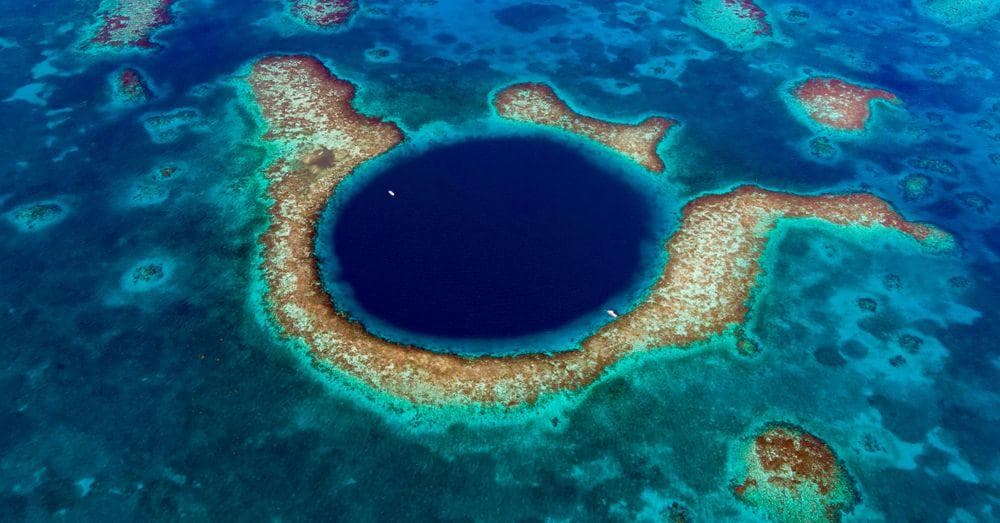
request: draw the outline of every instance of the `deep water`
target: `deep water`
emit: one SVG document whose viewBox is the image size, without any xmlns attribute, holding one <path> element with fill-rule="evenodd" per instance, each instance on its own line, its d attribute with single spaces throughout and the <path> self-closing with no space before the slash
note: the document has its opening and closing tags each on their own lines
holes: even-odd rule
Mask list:
<svg viewBox="0 0 1000 523">
<path fill-rule="evenodd" d="M 996 521 L 1000 512 L 1000 263 L 1000 21 L 950 28 L 920 15 L 911 0 L 776 2 L 758 0 L 786 41 L 739 54 L 687 23 L 679 0 L 365 0 L 347 29 L 318 32 L 293 23 L 282 12 L 289 1 L 175 0 L 171 26 L 154 36 L 161 49 L 96 57 L 72 51 L 103 2 L 96 0 L 0 1 L 0 313 L 0 521 L 662 521 L 681 507 L 692 521 L 760 521 L 764 516 L 734 497 L 728 461 L 735 443 L 769 421 L 796 423 L 830 444 L 857 482 L 861 502 L 844 521 Z M 246 63 L 273 52 L 314 54 L 358 86 L 357 107 L 401 124 L 412 143 L 430 136 L 470 136 L 482 121 L 493 122 L 489 92 L 518 81 L 548 81 L 581 112 L 631 122 L 659 113 L 681 122 L 661 151 L 668 172 L 645 179 L 640 197 L 652 197 L 654 234 L 664 241 L 683 204 L 700 194 L 749 183 L 800 193 L 868 191 L 886 200 L 909 219 L 931 222 L 955 236 L 958 252 L 931 254 L 902 239 L 803 222 L 775 232 L 745 330 L 761 351 L 744 357 L 722 339 L 686 352 L 656 351 L 627 361 L 591 387 L 530 410 L 498 414 L 412 409 L 361 394 L 359 386 L 312 366 L 303 347 L 279 336 L 262 303 L 257 239 L 266 225 L 267 196 L 261 173 L 271 152 L 258 139 L 264 131 L 235 88 Z M 905 105 L 882 113 L 870 136 L 833 141 L 840 156 L 819 160 L 807 152 L 814 133 L 789 113 L 776 89 L 806 68 L 897 91 Z M 154 89 L 148 105 L 111 107 L 107 76 L 125 65 L 140 68 Z M 203 115 L 169 143 L 155 143 L 142 124 L 144 116 L 187 107 Z M 640 272 L 619 271 L 620 282 L 600 281 L 617 309 L 659 269 L 657 251 L 640 253 Z M 582 318 L 541 334 L 570 339 L 607 319 L 595 293 Z M 20 229 L 11 217 L 33 203 L 62 209 L 45 228 Z M 396 199 L 374 204 L 410 205 L 433 188 L 393 183 Z M 390 152 L 370 175 L 422 157 Z M 925 193 L 907 194 L 902 183 L 912 174 L 928 177 Z M 568 314 L 564 301 L 551 310 L 511 310 L 512 314 Z M 166 164 L 184 165 L 168 180 L 156 174 Z M 620 227 L 645 243 L 637 221 Z M 936 170 L 918 157 L 942 160 L 953 167 Z M 628 191 L 605 175 L 590 182 Z M 612 222 L 627 215 L 603 206 Z"/>
<path fill-rule="evenodd" d="M 475 355 L 477 344 L 463 346 L 462 339 L 493 341 L 511 339 L 505 352 L 524 352 L 517 337 L 557 330 L 586 315 L 590 323 L 607 319 L 612 299 L 652 283 L 644 280 L 642 255 L 659 249 L 650 196 L 572 148 L 551 140 L 520 138 L 492 138 L 439 147 L 391 165 L 345 197 L 332 214 L 332 253 L 323 266 L 336 303 L 379 335 L 413 343 L 423 336 L 435 337 L 434 346 Z M 568 332 L 549 351 L 569 346 L 586 333 Z M 402 332 L 379 332 L 381 321 Z M 372 315 L 378 322 L 364 321 Z"/>
</svg>

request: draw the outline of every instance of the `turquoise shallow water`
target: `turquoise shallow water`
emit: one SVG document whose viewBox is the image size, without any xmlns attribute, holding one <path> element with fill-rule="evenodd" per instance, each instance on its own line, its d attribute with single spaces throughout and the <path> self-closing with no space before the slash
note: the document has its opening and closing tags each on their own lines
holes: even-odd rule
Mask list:
<svg viewBox="0 0 1000 523">
<path fill-rule="evenodd" d="M 89 30 L 98 2 L 6 3 L 0 30 L 0 96 L 7 124 L 0 128 L 0 317 L 5 327 L 0 347 L 6 364 L 0 374 L 0 520 L 342 519 L 347 520 L 655 520 L 682 510 L 694 521 L 759 521 L 764 515 L 731 495 L 734 443 L 772 420 L 800 425 L 830 444 L 854 479 L 861 499 L 845 520 L 994 521 L 997 511 L 998 274 L 1000 127 L 996 16 L 965 27 L 948 27 L 903 0 L 870 5 L 762 3 L 783 40 L 746 52 L 733 50 L 686 21 L 680 1 L 363 2 L 347 28 L 321 32 L 292 22 L 280 0 L 255 3 L 176 0 L 172 25 L 153 36 L 160 48 L 142 53 L 83 54 L 73 50 Z M 255 58 L 273 52 L 312 53 L 359 86 L 358 107 L 403 125 L 415 149 L 433 140 L 495 132 L 489 93 L 514 81 L 546 81 L 583 112 L 629 122 L 660 113 L 682 122 L 660 151 L 669 169 L 641 182 L 675 220 L 684 201 L 746 182 L 801 193 L 870 191 L 911 219 L 931 222 L 956 236 L 957 251 L 933 254 L 900 237 L 856 233 L 807 221 L 778 228 L 764 258 L 765 274 L 751 300 L 746 334 L 761 350 L 744 357 L 722 338 L 685 352 L 665 350 L 630 359 L 588 389 L 513 413 L 448 412 L 384 401 L 347 380 L 312 368 L 299 345 L 279 338 L 261 303 L 256 239 L 267 223 L 262 169 L 267 160 L 255 115 L 238 98 L 233 77 Z M 863 139 L 829 138 L 837 155 L 815 156 L 817 136 L 786 109 L 777 89 L 809 69 L 887 88 L 904 100 L 903 108 L 879 112 L 877 127 Z M 132 106 L 111 103 L 107 77 L 124 66 L 144 72 L 152 93 L 148 102 Z M 927 179 L 925 191 L 904 190 L 914 175 Z M 403 148 L 386 163 L 411 157 Z M 510 125 L 503 132 L 538 132 Z M 162 115 L 183 116 L 163 126 Z"/>
</svg>

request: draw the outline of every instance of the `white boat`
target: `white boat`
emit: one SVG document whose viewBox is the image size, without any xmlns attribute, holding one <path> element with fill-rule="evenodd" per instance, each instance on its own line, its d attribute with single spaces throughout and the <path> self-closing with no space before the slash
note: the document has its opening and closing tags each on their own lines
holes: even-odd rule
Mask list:
<svg viewBox="0 0 1000 523">
<path fill-rule="evenodd" d="M 388 190 L 388 193 L 390 197 L 395 197 L 396 195 L 396 193 L 394 191 L 390 190 Z"/>
<path fill-rule="evenodd" d="M 610 309 L 606 311 L 608 315 L 612 317 L 613 318 L 618 318 L 618 314 L 613 310 Z"/>
</svg>

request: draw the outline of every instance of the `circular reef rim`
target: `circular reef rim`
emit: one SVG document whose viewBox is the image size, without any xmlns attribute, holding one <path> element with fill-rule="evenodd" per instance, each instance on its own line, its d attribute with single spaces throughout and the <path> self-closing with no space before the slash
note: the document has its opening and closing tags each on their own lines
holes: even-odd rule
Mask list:
<svg viewBox="0 0 1000 523">
<path fill-rule="evenodd" d="M 664 261 L 662 246 L 676 222 L 668 204 L 635 176 L 636 166 L 607 162 L 594 145 L 569 143 L 559 137 L 505 131 L 497 134 L 471 135 L 443 143 L 417 144 L 409 150 L 386 156 L 374 167 L 357 171 L 335 189 L 319 220 L 314 248 L 324 288 L 337 310 L 380 339 L 434 352 L 469 357 L 549 354 L 580 349 L 581 342 L 640 303 L 658 277 Z M 512 290 L 514 303 L 505 303 L 502 297 L 467 280 L 464 289 L 452 288 L 456 304 L 429 295 L 438 291 L 429 281 L 409 283 L 409 278 L 436 279 L 444 285 L 459 285 L 445 278 L 447 271 L 463 271 L 459 263 L 436 254 L 433 258 L 444 267 L 431 266 L 414 251 L 455 248 L 452 240 L 440 241 L 439 222 L 450 222 L 460 215 L 463 223 L 444 223 L 466 237 L 473 252 L 465 257 L 481 275 L 460 274 L 456 277 L 474 280 L 489 278 Z M 426 328 L 393 322 L 395 311 L 380 315 L 379 306 L 409 308 L 419 321 L 441 322 Z M 486 249 L 494 249 L 500 264 L 526 262 L 532 273 L 485 263 Z M 594 232 L 570 237 L 566 248 L 548 244 L 581 229 Z M 368 307 L 358 295 L 372 292 L 372 286 L 383 286 L 364 298 L 387 300 Z M 411 245 L 405 233 L 426 234 L 429 241 Z M 531 292 L 530 284 L 550 285 L 544 297 Z M 466 321 L 455 320 L 463 299 L 469 310 Z M 363 266 L 352 249 L 376 256 Z M 473 228 L 490 233 L 491 240 L 481 240 L 470 234 Z M 408 257 L 389 260 L 394 244 Z M 536 266 L 539 248 L 548 250 L 542 266 Z M 607 252 L 601 259 L 586 258 L 586 252 Z M 420 225 L 406 222 L 416 216 L 428 216 Z M 573 299 L 578 301 L 562 310 L 549 310 Z M 494 323 L 483 328 L 468 324 L 485 320 Z M 428 191 L 448 201 L 429 201 Z M 386 213 L 394 224 L 378 223 Z M 343 229 L 364 226 L 364 234 Z M 371 267 L 379 277 L 359 273 Z M 458 295 L 465 291 L 476 294 L 476 299 Z M 597 282 L 597 288 L 583 289 L 590 282 Z M 389 303 L 397 292 L 403 299 Z M 517 230 L 526 238 L 512 237 Z M 546 234 L 550 241 L 539 243 Z"/>
<path fill-rule="evenodd" d="M 323 288 L 314 252 L 317 222 L 337 186 L 353 177 L 359 167 L 401 145 L 405 132 L 396 124 L 362 114 L 354 106 L 355 85 L 340 78 L 318 59 L 303 55 L 273 55 L 255 61 L 247 74 L 247 93 L 267 130 L 260 138 L 276 153 L 265 170 L 270 221 L 260 238 L 262 275 L 267 305 L 283 335 L 303 341 L 318 367 L 334 370 L 385 395 L 423 405 L 455 405 L 512 406 L 536 403 L 542 398 L 582 388 L 594 382 L 625 357 L 667 347 L 688 347 L 719 335 L 737 332 L 747 317 L 748 300 L 762 270 L 760 263 L 771 231 L 784 219 L 818 219 L 855 230 L 894 231 L 935 249 L 954 247 L 954 240 L 940 229 L 906 220 L 886 202 L 869 193 L 801 195 L 771 191 L 750 185 L 695 197 L 684 205 L 676 231 L 664 244 L 666 264 L 644 301 L 582 342 L 581 350 L 547 354 L 468 358 L 391 343 L 375 337 L 337 311 Z M 673 121 L 653 116 L 638 123 L 611 122 L 583 115 L 560 98 L 556 91 L 542 84 L 516 84 L 493 94 L 494 120 L 550 128 L 590 140 L 637 162 L 650 173 L 664 172 L 657 152 Z"/>
</svg>

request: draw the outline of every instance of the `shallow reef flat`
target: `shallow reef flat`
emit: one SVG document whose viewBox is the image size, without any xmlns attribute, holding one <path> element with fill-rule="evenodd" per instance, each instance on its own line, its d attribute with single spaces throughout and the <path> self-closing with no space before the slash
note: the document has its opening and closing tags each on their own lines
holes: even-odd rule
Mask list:
<svg viewBox="0 0 1000 523">
<path fill-rule="evenodd" d="M 687 3 L 687 14 L 690 23 L 710 36 L 719 40 L 731 49 L 741 51 L 750 51 L 773 41 L 776 35 L 773 25 L 768 21 L 770 17 L 760 4 L 752 0 L 692 0 Z"/>
<path fill-rule="evenodd" d="M 824 441 L 796 426 L 779 423 L 772 423 L 737 445 L 735 458 L 738 475 L 733 491 L 738 498 L 758 510 L 770 520 L 783 522 L 814 521 L 836 522 L 841 520 L 844 512 L 849 513 L 859 500 L 852 479 L 834 452 Z"/>
<path fill-rule="evenodd" d="M 782 95 L 792 112 L 809 125 L 822 131 L 846 134 L 859 133 L 868 129 L 872 114 L 872 106 L 878 104 L 897 106 L 903 104 L 895 94 L 882 89 L 860 85 L 835 77 L 812 76 L 795 82 L 783 88 Z"/>
<path fill-rule="evenodd" d="M 653 172 L 661 172 L 666 168 L 656 150 L 677 121 L 662 117 L 650 117 L 635 125 L 611 122 L 590 117 L 578 113 L 559 97 L 549 85 L 535 84 L 516 84 L 500 90 L 494 97 L 493 104 L 499 116 L 512 120 L 523 121 L 556 128 L 593 140 L 620 153 Z"/>
<path fill-rule="evenodd" d="M 169 10 L 175 0 L 104 0 L 95 16 L 100 20 L 88 41 L 84 43 L 84 47 L 99 50 L 144 49 L 156 47 L 151 38 L 155 31 L 171 22 Z"/>
<path fill-rule="evenodd" d="M 294 17 L 304 23 L 314 27 L 323 28 L 340 26 L 348 22 L 351 16 L 357 8 L 357 0 L 287 0 L 290 5 L 290 9 Z"/>
</svg>

